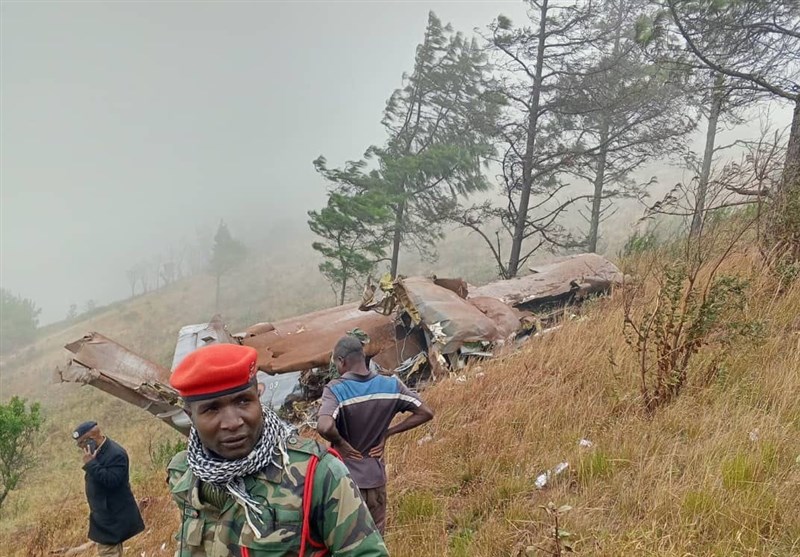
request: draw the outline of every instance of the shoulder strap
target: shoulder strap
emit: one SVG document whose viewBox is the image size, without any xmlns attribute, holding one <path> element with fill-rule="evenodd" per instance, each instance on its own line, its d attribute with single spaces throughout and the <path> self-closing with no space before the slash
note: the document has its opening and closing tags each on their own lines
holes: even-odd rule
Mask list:
<svg viewBox="0 0 800 557">
<path fill-rule="evenodd" d="M 301 545 L 299 553 L 299 557 L 306 557 L 306 548 L 310 547 L 313 549 L 322 549 L 323 551 L 318 557 L 322 557 L 328 554 L 323 542 L 317 542 L 312 539 L 310 532 L 310 519 L 313 493 L 314 479 L 317 465 L 321 457 L 313 454 L 309 460 L 304 486 L 303 501 L 303 519 L 301 533 Z M 342 456 L 335 450 L 328 447 L 328 452 L 340 460 Z"/>
</svg>

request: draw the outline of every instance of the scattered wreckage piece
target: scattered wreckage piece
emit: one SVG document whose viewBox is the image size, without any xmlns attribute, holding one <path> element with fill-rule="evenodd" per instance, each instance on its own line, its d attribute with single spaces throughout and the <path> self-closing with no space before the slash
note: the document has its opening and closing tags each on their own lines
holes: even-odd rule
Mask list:
<svg viewBox="0 0 800 557">
<path fill-rule="evenodd" d="M 183 433 L 188 432 L 188 419 L 179 419 L 184 414 L 180 404 L 177 392 L 168 385 L 170 371 L 146 359 L 99 333 L 91 332 L 82 338 L 64 346 L 72 355 L 64 368 L 56 367 L 56 377 L 61 382 L 72 382 L 90 385 L 149 412 Z"/>
<path fill-rule="evenodd" d="M 492 343 L 502 340 L 503 336 L 493 320 L 483 313 L 475 305 L 452 290 L 436 284 L 433 280 L 421 277 L 398 278 L 394 283 L 394 293 L 399 305 L 411 318 L 413 325 L 424 325 L 430 343 L 439 344 L 441 354 L 453 354 L 465 343 L 480 342 Z"/>
<path fill-rule="evenodd" d="M 185 326 L 180 329 L 171 366 L 170 374 L 185 357 L 196 349 L 206 345 L 217 343 L 234 343 L 239 342 L 228 331 L 226 326 L 222 319 L 221 315 L 217 314 L 207 323 L 190 325 Z"/>
<path fill-rule="evenodd" d="M 271 323 L 261 323 L 250 327 L 242 333 L 234 335 L 242 344 L 256 348 L 259 354 L 257 364 L 259 369 L 268 373 L 282 373 L 298 371 L 327 366 L 330 362 L 332 348 L 338 339 L 350 331 L 362 330 L 371 341 L 364 347 L 368 356 L 375 356 L 385 350 L 394 350 L 397 341 L 393 317 L 374 312 L 361 312 L 357 303 L 321 310 L 300 316 Z"/>
<path fill-rule="evenodd" d="M 518 309 L 535 311 L 558 305 L 566 305 L 581 301 L 592 295 L 608 293 L 615 284 L 621 284 L 624 276 L 614 264 L 602 256 L 592 253 L 585 253 L 557 258 L 549 263 L 532 267 L 530 275 L 504 280 L 499 280 L 470 290 L 470 297 L 485 296 L 495 298 Z"/>
</svg>

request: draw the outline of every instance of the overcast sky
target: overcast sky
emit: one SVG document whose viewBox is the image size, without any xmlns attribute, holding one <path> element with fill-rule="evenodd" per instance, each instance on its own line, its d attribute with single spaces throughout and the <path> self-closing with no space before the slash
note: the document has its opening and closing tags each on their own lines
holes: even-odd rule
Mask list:
<svg viewBox="0 0 800 557">
<path fill-rule="evenodd" d="M 42 308 L 42 323 L 62 319 L 73 302 L 82 308 L 89 298 L 103 304 L 125 297 L 129 290 L 124 271 L 135 263 L 196 237 L 198 229 L 211 233 L 221 217 L 239 237 L 285 225 L 307 235 L 306 212 L 324 205 L 325 186 L 310 162 L 323 153 L 334 166 L 360 157 L 367 146 L 386 140 L 379 120 L 386 100 L 412 66 L 416 46 L 422 39 L 429 10 L 465 33 L 486 25 L 500 12 L 521 23 L 525 15 L 522 1 L 387 2 L 377 1 L 212 2 L 0 2 L 0 285 L 33 300 Z M 267 237 L 263 247 L 287 242 L 286 234 Z M 663 165 L 658 172 L 665 188 L 678 179 L 664 174 Z M 315 257 L 305 239 L 300 257 Z M 785 108 L 772 118 L 789 124 Z M 694 143 L 701 145 L 703 133 L 699 131 Z"/>
<path fill-rule="evenodd" d="M 385 140 L 380 120 L 384 102 L 413 63 L 414 49 L 422 38 L 429 9 L 464 32 L 484 26 L 499 13 L 520 17 L 523 13 L 521 2 L 403 2 L 1 2 L 1 136 L 1 286 L 32 299 L 43 309 L 42 322 L 63 318 L 71 302 L 82 306 L 90 298 L 105 304 L 129 292 L 124 273 L 131 263 L 160 251 L 177 237 L 194 235 L 196 227 L 212 227 L 223 217 L 236 232 L 237 223 L 306 222 L 306 211 L 324 204 L 324 186 L 310 162 L 322 153 L 334 164 L 359 157 L 367 146 Z"/>
</svg>

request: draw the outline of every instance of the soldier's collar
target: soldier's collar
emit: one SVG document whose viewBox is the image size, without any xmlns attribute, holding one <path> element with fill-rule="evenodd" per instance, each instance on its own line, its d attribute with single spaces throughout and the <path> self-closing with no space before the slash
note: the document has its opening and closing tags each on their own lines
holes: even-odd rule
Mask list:
<svg viewBox="0 0 800 557">
<path fill-rule="evenodd" d="M 194 477 L 190 469 L 187 467 L 183 472 L 179 479 L 173 484 L 170 491 L 173 493 L 177 493 L 188 492 L 192 487 Z"/>
<path fill-rule="evenodd" d="M 285 464 L 283 461 L 283 456 L 280 457 L 281 461 L 280 466 L 271 463 L 265 468 L 260 471 L 260 474 L 263 474 L 264 478 L 271 483 L 280 484 L 282 480 L 283 472 Z"/>
</svg>

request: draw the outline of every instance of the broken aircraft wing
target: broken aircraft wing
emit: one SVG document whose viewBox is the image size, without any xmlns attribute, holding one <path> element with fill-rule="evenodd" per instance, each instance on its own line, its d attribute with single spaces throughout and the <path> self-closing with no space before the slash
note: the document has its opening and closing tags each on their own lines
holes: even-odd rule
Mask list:
<svg viewBox="0 0 800 557">
<path fill-rule="evenodd" d="M 73 354 L 64 368 L 56 368 L 56 375 L 61 382 L 73 382 L 91 385 L 112 395 L 146 410 L 182 432 L 188 431 L 188 421 L 172 420 L 173 417 L 183 413 L 176 391 L 168 385 L 170 371 L 140 356 L 101 334 L 93 332 L 80 339 L 66 345 L 66 349 Z"/>
</svg>

